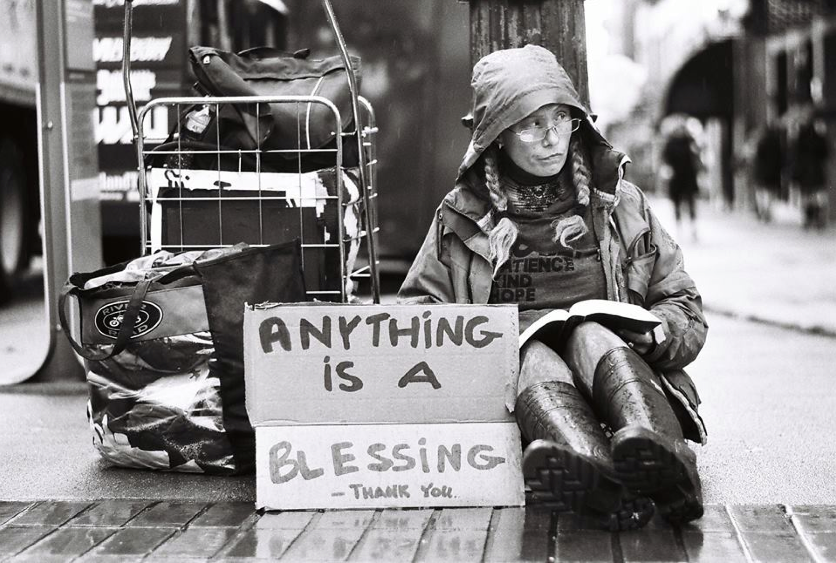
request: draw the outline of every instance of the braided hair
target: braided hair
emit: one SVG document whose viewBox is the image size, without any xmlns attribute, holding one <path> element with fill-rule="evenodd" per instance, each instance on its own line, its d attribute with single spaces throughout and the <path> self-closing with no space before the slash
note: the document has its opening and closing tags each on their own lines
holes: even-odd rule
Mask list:
<svg viewBox="0 0 836 563">
<path fill-rule="evenodd" d="M 555 220 L 551 224 L 554 229 L 553 240 L 567 248 L 571 248 L 571 243 L 581 238 L 587 233 L 588 229 L 583 218 L 584 213 L 590 202 L 590 194 L 591 174 L 587 162 L 586 152 L 579 136 L 573 136 L 570 145 L 570 152 L 572 179 L 572 183 L 575 188 L 576 204 L 572 214 Z"/>
<path fill-rule="evenodd" d="M 494 142 L 484 153 L 484 164 L 486 184 L 494 212 L 494 228 L 488 233 L 491 260 L 494 264 L 494 276 L 510 256 L 511 249 L 519 234 L 518 226 L 507 215 L 508 197 L 503 189 L 497 159 L 497 146 Z M 569 158 L 571 163 L 572 183 L 575 189 L 576 204 L 569 214 L 553 221 L 551 225 L 554 230 L 553 240 L 568 248 L 572 248 L 571 243 L 583 237 L 588 231 L 583 215 L 590 202 L 590 192 L 591 176 L 585 149 L 579 135 L 573 135 L 570 144 Z"/>
<path fill-rule="evenodd" d="M 495 277 L 499 269 L 509 259 L 511 249 L 519 234 L 518 226 L 507 216 L 508 196 L 502 188 L 497 158 L 497 150 L 495 142 L 484 152 L 484 161 L 486 184 L 494 211 L 494 226 L 489 233 L 490 259 L 495 265 L 493 274 Z"/>
</svg>

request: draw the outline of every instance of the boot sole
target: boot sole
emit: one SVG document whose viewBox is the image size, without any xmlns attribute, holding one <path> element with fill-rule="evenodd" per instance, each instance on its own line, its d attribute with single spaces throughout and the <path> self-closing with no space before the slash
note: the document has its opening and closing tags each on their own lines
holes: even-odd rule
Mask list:
<svg viewBox="0 0 836 563">
<path fill-rule="evenodd" d="M 603 512 L 607 512 L 617 509 L 620 501 L 620 488 L 618 484 L 603 477 L 599 469 L 591 462 L 569 449 L 554 443 L 536 439 L 526 449 L 523 461 L 523 472 L 526 483 L 534 494 L 534 499 L 548 505 L 554 510 L 562 512 L 578 512 L 588 506 Z"/>
<path fill-rule="evenodd" d="M 660 436 L 641 428 L 625 428 L 613 437 L 613 457 L 616 475 L 625 487 L 639 494 L 648 494 L 653 500 L 659 513 L 673 524 L 685 523 L 700 518 L 704 511 L 697 488 L 691 481 L 686 468 L 677 454 L 676 446 L 672 443 L 666 444 Z"/>
<path fill-rule="evenodd" d="M 654 507 L 651 501 L 644 497 L 624 496 L 624 489 L 616 482 L 606 477 L 593 463 L 569 449 L 550 442 L 538 440 L 527 446 L 523 462 L 523 471 L 526 483 L 532 492 L 532 500 L 558 512 L 572 512 L 595 527 L 612 531 L 634 530 L 642 527 L 653 517 Z"/>
<path fill-rule="evenodd" d="M 674 444 L 664 444 L 660 436 L 644 429 L 628 427 L 616 433 L 613 439 L 613 461 L 616 475 L 619 481 L 630 490 L 645 493 L 653 492 L 670 487 L 682 480 L 686 473 L 685 468 L 676 453 Z"/>
</svg>

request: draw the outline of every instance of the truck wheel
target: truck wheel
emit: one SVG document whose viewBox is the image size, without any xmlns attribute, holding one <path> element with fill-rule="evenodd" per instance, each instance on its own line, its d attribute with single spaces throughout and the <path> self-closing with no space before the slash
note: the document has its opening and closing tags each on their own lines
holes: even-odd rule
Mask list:
<svg viewBox="0 0 836 563">
<path fill-rule="evenodd" d="M 0 139 L 0 302 L 6 301 L 10 298 L 14 278 L 28 262 L 28 220 L 26 182 L 22 153 L 10 139 Z"/>
</svg>

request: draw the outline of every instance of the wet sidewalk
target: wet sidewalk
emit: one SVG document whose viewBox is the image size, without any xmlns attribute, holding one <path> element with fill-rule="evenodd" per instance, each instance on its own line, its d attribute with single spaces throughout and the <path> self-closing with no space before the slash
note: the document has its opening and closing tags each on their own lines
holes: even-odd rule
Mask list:
<svg viewBox="0 0 836 563">
<path fill-rule="evenodd" d="M 791 506 L 708 506 L 704 517 L 696 523 L 674 529 L 656 520 L 639 532 L 612 533 L 584 528 L 574 516 L 559 516 L 538 508 L 499 508 L 255 513 L 250 502 L 193 503 L 113 500 L 97 502 L 0 502 L 0 561 L 78 561 L 82 562 L 185 561 L 363 561 L 388 562 L 411 561 L 455 562 L 506 561 L 709 561 L 713 562 L 778 561 L 831 561 L 836 551 L 836 508 Z"/>
<path fill-rule="evenodd" d="M 836 286 L 832 282 L 836 277 L 836 228 L 832 225 L 824 231 L 802 229 L 799 209 L 779 201 L 774 208 L 774 220 L 769 223 L 758 222 L 753 213 L 723 211 L 707 201 L 701 200 L 698 207 L 697 234 L 695 239 L 688 224 L 676 225 L 670 200 L 650 195 L 651 204 L 659 219 L 683 249 L 686 269 L 695 281 L 703 297 L 704 308 L 709 312 L 817 333 L 836 336 Z"/>
</svg>

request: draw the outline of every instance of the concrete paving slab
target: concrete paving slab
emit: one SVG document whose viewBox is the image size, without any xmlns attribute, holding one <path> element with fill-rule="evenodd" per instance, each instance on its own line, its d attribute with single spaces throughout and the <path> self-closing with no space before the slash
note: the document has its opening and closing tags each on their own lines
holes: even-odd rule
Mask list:
<svg viewBox="0 0 836 563">
<path fill-rule="evenodd" d="M 727 505 L 707 505 L 707 520 L 700 525 L 672 527 L 657 518 L 645 530 L 613 533 L 582 527 L 572 515 L 556 515 L 538 507 L 484 509 L 491 515 L 474 520 L 473 509 L 446 509 L 428 510 L 392 509 L 369 511 L 373 517 L 347 521 L 341 520 L 348 512 L 312 512 L 295 527 L 258 526 L 259 521 L 285 513 L 252 513 L 252 517 L 228 526 L 207 527 L 196 525 L 200 518 L 182 521 L 172 527 L 131 526 L 131 520 L 120 526 L 106 525 L 124 514 L 117 505 L 105 501 L 93 504 L 85 511 L 103 513 L 113 509 L 117 515 L 99 520 L 102 525 L 83 526 L 51 525 L 17 527 L 12 521 L 0 526 L 0 561 L 104 561 L 108 560 L 199 561 L 236 561 L 240 563 L 259 561 L 487 561 L 590 561 L 613 562 L 644 561 L 824 561 L 832 558 L 836 533 L 835 507 Z M 77 508 L 73 502 L 28 503 L 22 514 L 45 508 L 56 514 L 73 513 Z M 240 511 L 240 503 L 206 503 L 196 508 L 200 514 Z M 794 524 L 795 515 L 811 517 L 824 515 L 813 529 Z M 165 503 L 150 503 L 137 517 L 154 513 Z M 575 520 L 554 535 L 551 531 L 559 519 Z M 0 510 L 8 512 L 8 503 L 0 502 Z M 343 522 L 341 526 L 331 527 L 334 518 Z M 404 521 L 423 525 L 402 527 Z"/>
</svg>

